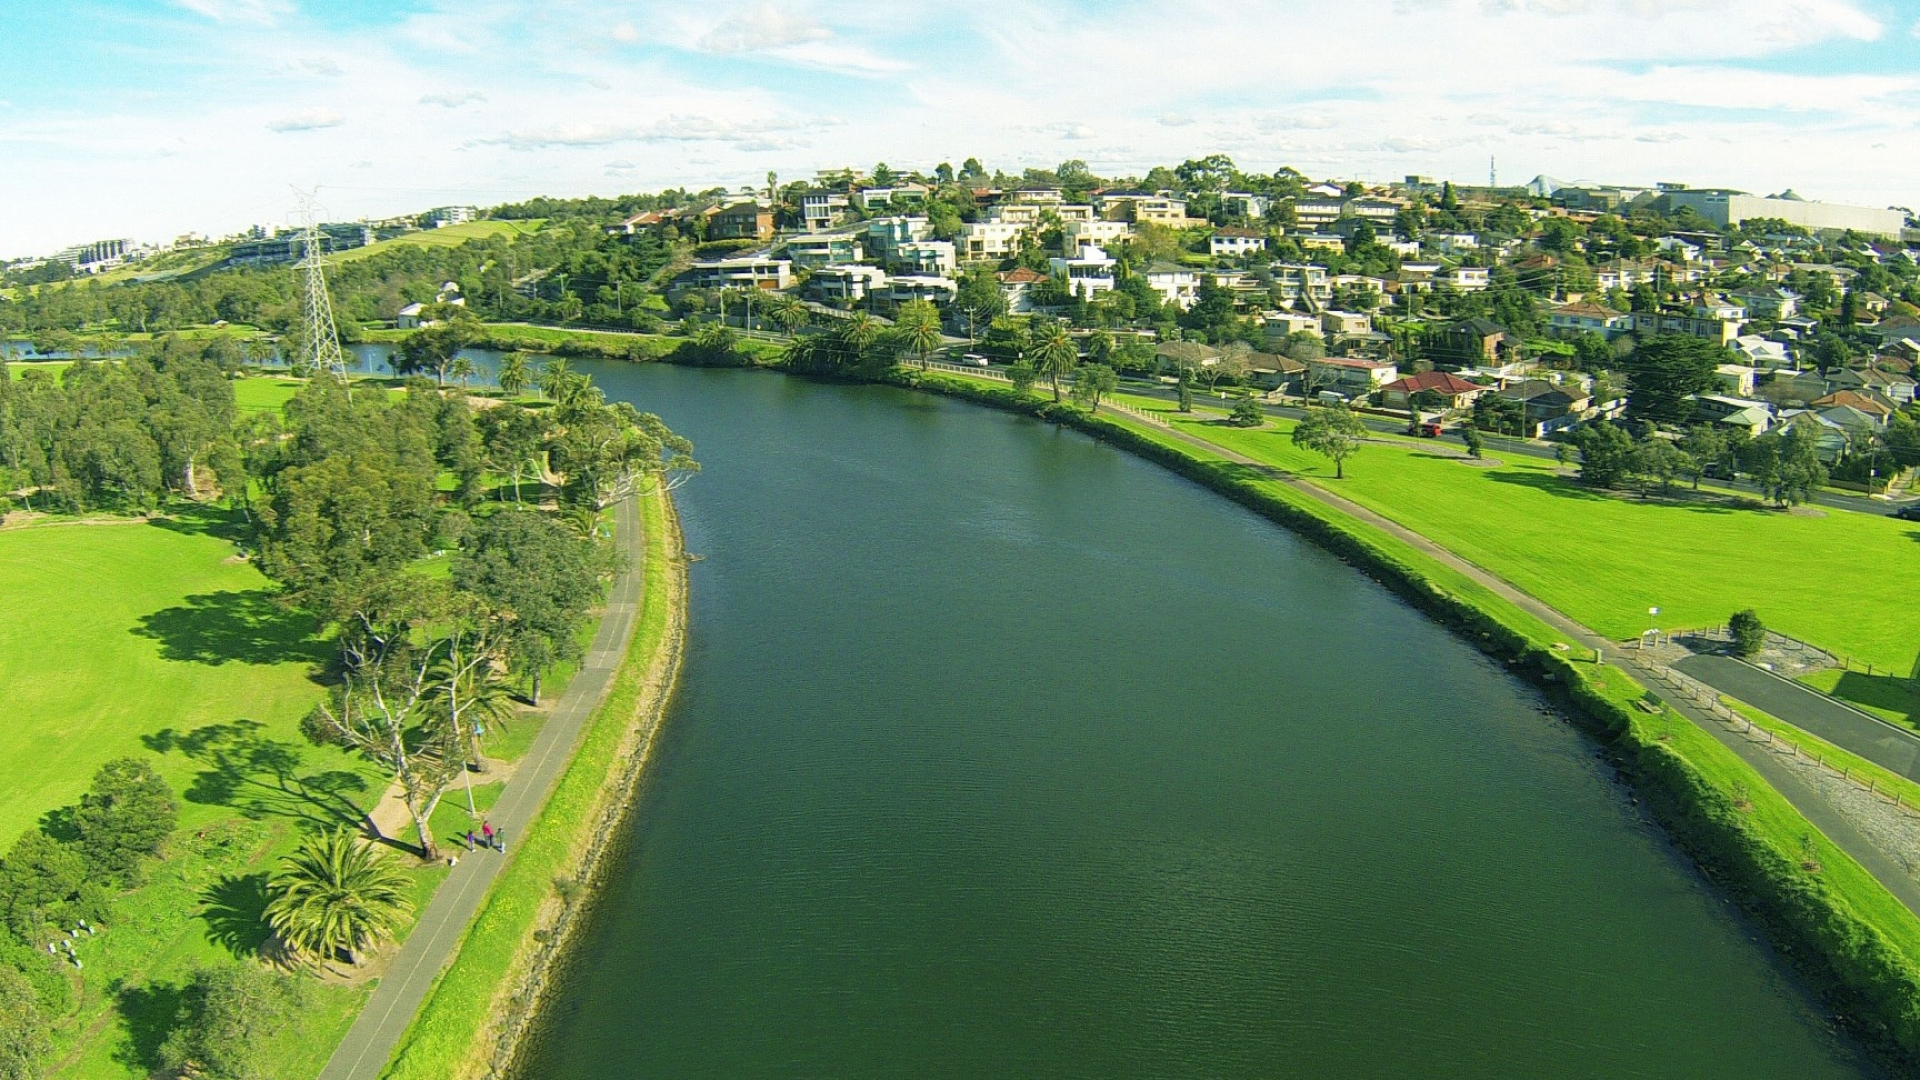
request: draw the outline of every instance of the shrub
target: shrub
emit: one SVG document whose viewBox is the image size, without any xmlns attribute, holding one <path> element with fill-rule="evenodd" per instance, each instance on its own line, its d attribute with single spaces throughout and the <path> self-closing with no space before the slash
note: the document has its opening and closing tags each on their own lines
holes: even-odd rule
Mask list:
<svg viewBox="0 0 1920 1080">
<path fill-rule="evenodd" d="M 1231 423 L 1240 427 L 1259 427 L 1264 421 L 1264 414 L 1259 404 L 1254 398 L 1243 396 L 1236 403 L 1230 417 Z"/>
<path fill-rule="evenodd" d="M 1754 656 L 1763 648 L 1767 630 L 1754 610 L 1747 609 L 1734 614 L 1729 621 L 1729 629 L 1732 639 L 1734 655 L 1744 658 Z"/>
</svg>

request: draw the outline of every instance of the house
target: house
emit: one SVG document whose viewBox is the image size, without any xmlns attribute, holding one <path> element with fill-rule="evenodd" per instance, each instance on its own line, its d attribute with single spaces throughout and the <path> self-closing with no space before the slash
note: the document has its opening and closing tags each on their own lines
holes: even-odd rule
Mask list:
<svg viewBox="0 0 1920 1080">
<path fill-rule="evenodd" d="M 1081 246 L 1075 256 L 1050 258 L 1049 265 L 1054 275 L 1064 277 L 1070 290 L 1084 299 L 1092 300 L 1099 293 L 1112 290 L 1115 286 L 1114 269 L 1116 261 L 1097 245 L 1088 244 Z"/>
<path fill-rule="evenodd" d="M 1103 216 L 1109 219 L 1176 227 L 1183 227 L 1189 223 L 1185 200 L 1164 192 L 1152 193 L 1133 191 L 1101 193 L 1098 205 Z"/>
<path fill-rule="evenodd" d="M 1772 410 L 1766 402 L 1720 394 L 1698 394 L 1693 397 L 1695 419 L 1728 427 L 1740 427 L 1756 435 L 1766 432 L 1773 422 Z"/>
<path fill-rule="evenodd" d="M 931 226 L 928 218 L 920 216 L 890 216 L 873 219 L 866 223 L 866 244 L 878 260 L 890 262 L 897 260 L 900 248 L 904 245 L 931 239 Z"/>
<path fill-rule="evenodd" d="M 1032 287 L 1049 280 L 1046 274 L 1024 267 L 1018 267 L 1010 271 L 1001 272 L 996 275 L 1002 293 L 1006 300 L 1008 314 L 1027 314 L 1036 309 L 1031 296 Z"/>
<path fill-rule="evenodd" d="M 1447 287 L 1456 292 L 1473 292 L 1484 291 L 1490 287 L 1490 270 L 1482 267 L 1457 267 L 1447 272 L 1442 280 Z"/>
<path fill-rule="evenodd" d="M 1397 364 L 1387 361 L 1339 358 L 1321 358 L 1308 361 L 1308 383 L 1312 390 L 1331 390 L 1351 396 L 1367 395 L 1398 379 Z"/>
<path fill-rule="evenodd" d="M 607 226 L 606 231 L 609 235 L 632 236 L 650 232 L 662 231 L 669 225 L 677 222 L 681 215 L 680 210 L 646 210 L 626 218 L 614 225 Z"/>
<path fill-rule="evenodd" d="M 1284 302 L 1297 305 L 1303 297 L 1315 303 L 1324 303 L 1332 298 L 1332 286 L 1327 268 L 1308 264 L 1274 264 L 1271 269 L 1275 288 Z"/>
<path fill-rule="evenodd" d="M 1405 377 L 1383 386 L 1385 406 L 1392 408 L 1411 409 L 1415 399 L 1421 395 L 1431 395 L 1440 398 L 1438 406 L 1427 406 L 1451 410 L 1468 406 L 1479 396 L 1489 391 L 1487 387 L 1470 382 L 1450 373 L 1428 371 Z"/>
<path fill-rule="evenodd" d="M 1308 365 L 1284 355 L 1256 352 L 1249 355 L 1248 382 L 1254 387 L 1271 392 L 1296 392 L 1302 387 Z"/>
<path fill-rule="evenodd" d="M 1103 247 L 1131 239 L 1133 235 L 1132 225 L 1123 221 L 1093 220 L 1062 222 L 1062 250 L 1078 250 L 1082 245 L 1091 244 Z"/>
<path fill-rule="evenodd" d="M 1027 226 L 1015 223 L 995 220 L 963 224 L 958 241 L 959 258 L 971 261 L 996 260 L 1010 257 L 1018 251 L 1021 237 Z"/>
<path fill-rule="evenodd" d="M 1346 201 L 1342 207 L 1341 217 L 1354 218 L 1367 222 L 1377 233 L 1390 233 L 1393 229 L 1397 214 L 1406 207 L 1396 200 L 1373 197 L 1361 197 Z"/>
<path fill-rule="evenodd" d="M 1834 419 L 1840 419 L 1832 410 L 1847 410 L 1849 414 L 1861 416 L 1869 426 L 1876 429 L 1883 428 L 1894 410 L 1892 406 L 1877 398 L 1854 390 L 1840 390 L 1811 401 L 1809 407 L 1821 411 L 1822 415 Z"/>
<path fill-rule="evenodd" d="M 1920 320 L 1903 316 L 1883 319 L 1865 330 L 1884 343 L 1898 342 L 1904 339 L 1913 339 L 1920 342 Z"/>
<path fill-rule="evenodd" d="M 771 210 L 754 201 L 741 201 L 722 208 L 708 216 L 707 240 L 770 240 L 774 235 L 774 218 Z"/>
<path fill-rule="evenodd" d="M 1289 311 L 1274 310 L 1262 312 L 1260 316 L 1266 334 L 1271 338 L 1283 338 L 1294 333 L 1307 333 L 1317 336 L 1324 336 L 1319 316 Z"/>
<path fill-rule="evenodd" d="M 959 285 L 951 278 L 933 275 L 903 275 L 893 277 L 888 281 L 882 294 L 884 298 L 898 305 L 917 300 L 925 300 L 941 306 L 951 304 L 957 296 Z"/>
<path fill-rule="evenodd" d="M 1757 335 L 1741 335 L 1729 345 L 1757 369 L 1770 371 L 1791 366 L 1792 360 L 1785 344 L 1767 339 Z"/>
<path fill-rule="evenodd" d="M 934 240 L 920 240 L 897 245 L 889 262 L 902 270 L 943 277 L 950 277 L 955 273 L 957 261 L 955 247 L 951 242 Z"/>
<path fill-rule="evenodd" d="M 792 260 L 760 254 L 697 261 L 675 281 L 673 289 L 698 288 L 756 288 L 766 290 L 785 290 L 791 285 Z"/>
<path fill-rule="evenodd" d="M 406 305 L 399 309 L 396 320 L 396 327 L 400 329 L 416 329 L 435 324 L 435 320 L 423 319 L 422 315 L 425 305 L 419 302 L 414 302 Z"/>
<path fill-rule="evenodd" d="M 1296 200 L 1294 204 L 1295 227 L 1310 231 L 1330 226 L 1340 218 L 1345 204 L 1341 198 L 1311 197 Z"/>
<path fill-rule="evenodd" d="M 1159 294 L 1163 302 L 1174 305 L 1183 311 L 1190 309 L 1197 300 L 1200 277 L 1195 271 L 1168 262 L 1157 262 L 1148 266 L 1143 274 L 1147 284 Z"/>
<path fill-rule="evenodd" d="M 1730 294 L 1730 298 L 1743 306 L 1755 317 L 1773 320 L 1792 319 L 1798 314 L 1798 304 L 1803 298 L 1800 294 L 1776 286 L 1766 285 L 1755 288 L 1739 290 Z"/>
<path fill-rule="evenodd" d="M 1716 367 L 1716 379 L 1724 391 L 1738 397 L 1751 397 L 1755 390 L 1757 372 L 1755 368 L 1749 366 L 1736 364 L 1721 364 Z"/>
<path fill-rule="evenodd" d="M 1355 336 L 1369 334 L 1372 329 L 1372 321 L 1370 316 L 1364 313 L 1334 310 L 1330 309 L 1321 312 L 1321 323 L 1324 334 L 1332 336 Z"/>
<path fill-rule="evenodd" d="M 1816 454 L 1823 463 L 1830 465 L 1835 464 L 1844 455 L 1852 440 L 1849 430 L 1838 421 L 1809 410 L 1795 410 L 1781 414 L 1779 425 L 1783 430 L 1793 430 L 1808 426 L 1813 429 L 1816 446 Z"/>
<path fill-rule="evenodd" d="M 1264 219 L 1272 202 L 1267 196 L 1257 194 L 1237 192 L 1227 192 L 1222 195 L 1222 208 L 1228 217 L 1256 220 Z"/>
<path fill-rule="evenodd" d="M 890 186 L 865 187 L 851 193 L 850 201 L 864 212 L 875 213 L 919 208 L 925 206 L 931 190 L 925 185 L 909 180 Z"/>
<path fill-rule="evenodd" d="M 808 231 L 819 231 L 833 227 L 845 219 L 850 208 L 849 196 L 845 192 L 825 190 L 805 192 L 799 200 L 804 225 Z"/>
<path fill-rule="evenodd" d="M 864 249 L 857 235 L 844 232 L 788 236 L 780 249 L 797 266 L 810 269 L 820 267 L 861 262 L 866 257 Z"/>
<path fill-rule="evenodd" d="M 1429 332 L 1426 349 L 1436 363 L 1443 363 L 1458 367 L 1473 366 L 1488 362 L 1499 363 L 1505 362 L 1513 350 L 1504 328 L 1483 318 L 1469 318 L 1452 323 Z"/>
<path fill-rule="evenodd" d="M 1549 312 L 1549 333 L 1556 337 L 1571 338 L 1587 332 L 1594 332 L 1610 338 L 1626 333 L 1631 323 L 1630 316 L 1600 305 L 1585 302 L 1565 304 L 1554 308 Z"/>
<path fill-rule="evenodd" d="M 1687 334 L 1724 344 L 1731 344 L 1739 335 L 1744 323 L 1742 319 L 1725 317 L 1697 307 L 1690 312 L 1663 311 L 1658 313 L 1636 312 L 1629 314 L 1632 332 L 1643 335 L 1666 333 Z"/>
<path fill-rule="evenodd" d="M 881 268 L 867 265 L 836 265 L 817 268 L 806 283 L 805 292 L 824 302 L 857 302 L 878 293 L 886 287 L 890 276 Z"/>
<path fill-rule="evenodd" d="M 1264 234 L 1246 229 L 1230 227 L 1217 229 L 1209 239 L 1209 253 L 1215 257 L 1237 258 L 1264 251 L 1267 247 L 1267 240 Z"/>
<path fill-rule="evenodd" d="M 1580 418 L 1592 405 L 1590 393 L 1579 383 L 1556 383 L 1545 380 L 1526 380 L 1497 391 L 1499 397 L 1521 404 L 1527 431 L 1535 437 L 1564 420 Z"/>
</svg>

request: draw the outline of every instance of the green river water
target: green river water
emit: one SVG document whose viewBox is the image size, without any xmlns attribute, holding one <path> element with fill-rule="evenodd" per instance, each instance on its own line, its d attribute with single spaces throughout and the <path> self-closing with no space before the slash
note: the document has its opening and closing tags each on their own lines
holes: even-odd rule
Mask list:
<svg viewBox="0 0 1920 1080">
<path fill-rule="evenodd" d="M 1035 421 L 888 388 L 825 386 L 771 374 L 583 363 L 609 395 L 657 412 L 694 441 L 706 471 L 678 493 L 693 565 L 691 635 L 681 689 L 654 769 L 600 898 L 532 1043 L 525 1080 L 632 1078 L 1524 1078 L 1808 1080 L 1875 1075 L 1798 982 L 1641 814 L 1588 744 L 1523 684 L 1347 566 L 1229 502 L 1120 451 Z"/>
</svg>

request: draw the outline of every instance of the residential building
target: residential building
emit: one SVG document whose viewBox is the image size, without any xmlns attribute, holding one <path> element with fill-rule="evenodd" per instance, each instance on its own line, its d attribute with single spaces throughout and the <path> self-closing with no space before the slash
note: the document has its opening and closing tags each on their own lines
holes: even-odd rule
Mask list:
<svg viewBox="0 0 1920 1080">
<path fill-rule="evenodd" d="M 1282 299 L 1291 304 L 1297 304 L 1303 297 L 1316 304 L 1324 303 L 1332 298 L 1332 286 L 1327 268 L 1309 264 L 1288 264 L 1276 263 L 1271 268 L 1275 287 Z"/>
<path fill-rule="evenodd" d="M 814 271 L 804 289 L 811 295 L 824 302 L 858 302 L 877 294 L 887 286 L 890 276 L 881 268 L 867 265 L 840 265 L 822 267 Z"/>
<path fill-rule="evenodd" d="M 1309 386 L 1315 390 L 1331 390 L 1351 396 L 1367 395 L 1398 379 L 1397 365 L 1389 361 L 1337 358 L 1307 360 Z"/>
<path fill-rule="evenodd" d="M 1510 360 L 1513 347 L 1504 328 L 1483 318 L 1469 318 L 1429 331 L 1426 352 L 1436 363 L 1459 367 L 1470 367 L 1487 363 L 1500 364 Z"/>
<path fill-rule="evenodd" d="M 1571 338 L 1587 332 L 1596 332 L 1610 338 L 1626 333 L 1632 322 L 1627 315 L 1603 306 L 1589 303 L 1572 303 L 1553 308 L 1549 314 L 1549 333 L 1556 337 Z"/>
<path fill-rule="evenodd" d="M 784 290 L 791 285 L 792 260 L 762 254 L 696 261 L 675 283 L 675 288 L 757 288 L 765 290 Z"/>
<path fill-rule="evenodd" d="M 1769 371 L 1789 367 L 1793 361 L 1785 344 L 1756 335 L 1740 335 L 1729 346 L 1743 356 L 1747 362 L 1760 370 Z"/>
<path fill-rule="evenodd" d="M 781 250 L 797 266 L 808 269 L 860 262 L 867 256 L 858 235 L 845 232 L 789 235 L 782 241 Z"/>
<path fill-rule="evenodd" d="M 1410 409 L 1415 398 L 1423 393 L 1439 398 L 1438 404 L 1425 407 L 1449 410 L 1470 406 L 1476 398 L 1490 391 L 1489 387 L 1470 382 L 1450 373 L 1430 371 L 1401 378 L 1383 386 L 1385 406 L 1392 408 Z"/>
<path fill-rule="evenodd" d="M 1372 332 L 1372 321 L 1370 316 L 1364 313 L 1334 310 L 1323 310 L 1320 315 L 1323 332 L 1326 336 L 1343 337 L 1364 335 Z"/>
<path fill-rule="evenodd" d="M 824 190 L 806 192 L 801 196 L 800 205 L 804 227 L 810 231 L 818 231 L 830 228 L 844 220 L 850 208 L 849 196 L 844 192 Z"/>
<path fill-rule="evenodd" d="M 890 263 L 904 270 L 929 276 L 950 277 L 956 272 L 956 249 L 950 241 L 921 240 L 901 244 L 896 247 Z"/>
<path fill-rule="evenodd" d="M 1755 391 L 1757 371 L 1754 367 L 1737 364 L 1721 364 L 1716 367 L 1716 380 L 1724 391 L 1731 395 L 1742 398 L 1751 398 Z"/>
<path fill-rule="evenodd" d="M 1312 232 L 1330 226 L 1341 217 L 1345 204 L 1340 198 L 1310 198 L 1295 199 L 1294 208 L 1294 217 L 1296 228 Z"/>
<path fill-rule="evenodd" d="M 478 209 L 470 205 L 457 205 L 432 208 L 422 216 L 427 228 L 436 228 L 473 221 L 478 218 Z"/>
<path fill-rule="evenodd" d="M 933 275 L 899 275 L 891 278 L 885 288 L 885 298 L 896 304 L 917 300 L 925 300 L 943 306 L 951 304 L 957 296 L 958 286 L 954 279 Z"/>
<path fill-rule="evenodd" d="M 931 191 L 926 185 L 908 180 L 891 186 L 883 187 L 864 187 L 850 193 L 849 198 L 852 204 L 868 214 L 924 208 Z"/>
<path fill-rule="evenodd" d="M 1294 333 L 1307 333 L 1317 336 L 1323 336 L 1323 330 L 1318 316 L 1290 311 L 1273 310 L 1262 312 L 1260 316 L 1265 332 L 1269 338 L 1283 338 Z"/>
<path fill-rule="evenodd" d="M 1209 239 L 1209 253 L 1215 257 L 1237 258 L 1264 251 L 1267 247 L 1267 240 L 1264 234 L 1252 230 L 1230 227 L 1224 227 L 1216 230 Z"/>
<path fill-rule="evenodd" d="M 1717 394 L 1699 394 L 1694 396 L 1694 419 L 1730 427 L 1740 427 L 1756 435 L 1767 431 L 1773 422 L 1772 410 L 1768 403 L 1748 398 Z"/>
<path fill-rule="evenodd" d="M 1159 294 L 1163 302 L 1174 305 L 1184 312 L 1197 301 L 1200 276 L 1194 271 L 1168 262 L 1157 262 L 1147 267 L 1143 274 L 1146 283 Z"/>
<path fill-rule="evenodd" d="M 706 235 L 708 240 L 748 240 L 765 241 L 774 237 L 774 218 L 771 210 L 754 201 L 742 201 L 723 207 L 709 216 Z"/>
<path fill-rule="evenodd" d="M 865 235 L 867 247 L 874 257 L 884 262 L 898 261 L 901 247 L 931 239 L 931 226 L 928 218 L 919 216 L 891 216 L 873 219 L 866 223 Z"/>
<path fill-rule="evenodd" d="M 1114 268 L 1117 262 L 1097 245 L 1088 244 L 1081 246 L 1075 256 L 1051 258 L 1049 264 L 1055 276 L 1064 277 L 1070 290 L 1084 299 L 1091 299 L 1101 292 L 1109 291 L 1115 287 Z"/>
<path fill-rule="evenodd" d="M 1018 251 L 1020 238 L 1026 227 L 1016 223 L 1000 221 L 983 221 L 963 224 L 958 244 L 960 258 L 970 261 L 996 260 L 1010 257 Z"/>
<path fill-rule="evenodd" d="M 1448 271 L 1443 279 L 1446 287 L 1455 292 L 1472 292 L 1485 291 L 1490 285 L 1490 270 L 1486 268 L 1461 266 Z"/>
<path fill-rule="evenodd" d="M 1516 383 L 1498 391 L 1498 396 L 1522 405 L 1527 434 L 1533 438 L 1582 418 L 1592 405 L 1590 392 L 1578 382 L 1560 383 L 1535 379 Z"/>
<path fill-rule="evenodd" d="M 1228 192 L 1222 195 L 1222 208 L 1229 217 L 1256 220 L 1264 219 L 1272 201 L 1266 196 L 1257 194 L 1236 192 Z"/>
<path fill-rule="evenodd" d="M 1823 415 L 1835 420 L 1841 418 L 1830 414 L 1830 410 L 1843 408 L 1849 409 L 1865 418 L 1867 423 L 1874 428 L 1884 428 L 1894 409 L 1891 404 L 1874 396 L 1854 390 L 1840 390 L 1809 402 L 1810 407 L 1821 411 Z"/>
<path fill-rule="evenodd" d="M 1062 225 L 1062 250 L 1076 250 L 1083 245 L 1092 244 L 1103 247 L 1131 239 L 1134 230 L 1128 222 L 1090 219 L 1064 221 Z"/>
<path fill-rule="evenodd" d="M 1798 304 L 1802 298 L 1798 293 L 1774 285 L 1764 285 L 1756 288 L 1739 290 L 1729 294 L 1729 298 L 1743 306 L 1755 317 L 1773 320 L 1793 319 L 1798 313 Z"/>
<path fill-rule="evenodd" d="M 1732 343 L 1739 335 L 1744 323 L 1743 319 L 1729 318 L 1711 311 L 1696 308 L 1689 312 L 1630 313 L 1631 330 L 1637 334 L 1673 333 L 1686 334 L 1711 340 L 1724 345 Z"/>
<path fill-rule="evenodd" d="M 1048 280 L 1047 275 L 1025 267 L 1017 267 L 1010 271 L 999 272 L 996 276 L 1006 301 L 1008 314 L 1027 314 L 1036 309 L 1031 294 L 1033 287 Z"/>
</svg>

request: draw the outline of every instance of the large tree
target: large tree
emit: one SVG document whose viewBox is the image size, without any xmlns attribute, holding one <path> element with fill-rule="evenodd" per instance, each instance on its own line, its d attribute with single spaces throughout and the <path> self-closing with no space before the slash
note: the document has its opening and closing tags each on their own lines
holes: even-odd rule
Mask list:
<svg viewBox="0 0 1920 1080">
<path fill-rule="evenodd" d="M 1632 381 L 1628 401 L 1628 415 L 1634 419 L 1675 424 L 1685 423 L 1693 413 L 1692 395 L 1713 390 L 1717 384 L 1716 371 L 1718 365 L 1730 362 L 1731 354 L 1723 345 L 1690 335 L 1664 334 L 1652 337 L 1636 346 L 1626 363 Z"/>
<path fill-rule="evenodd" d="M 1065 323 L 1050 320 L 1035 329 L 1030 357 L 1034 362 L 1037 372 L 1045 376 L 1050 384 L 1055 402 L 1061 401 L 1061 382 L 1071 374 L 1079 359 L 1078 350 Z"/>
<path fill-rule="evenodd" d="M 542 677 L 553 664 L 580 656 L 579 633 L 600 593 L 602 576 L 611 568 L 600 548 L 550 517 L 535 512 L 507 511 L 477 521 L 452 566 L 457 587 L 481 597 L 500 624 L 500 633 L 513 669 L 529 679 L 534 704 L 539 702 Z"/>
<path fill-rule="evenodd" d="M 89 791 L 83 795 L 72 816 L 79 850 L 91 873 L 122 886 L 138 884 L 144 860 L 156 855 L 175 827 L 179 811 L 171 790 L 146 761 L 121 757 L 104 764 L 96 773 Z"/>
<path fill-rule="evenodd" d="M 1344 479 L 1344 461 L 1358 451 L 1366 436 L 1366 430 L 1359 417 L 1343 404 L 1328 407 L 1309 406 L 1304 417 L 1296 424 L 1291 435 L 1292 444 L 1330 458 L 1336 466 L 1336 479 Z"/>
</svg>

